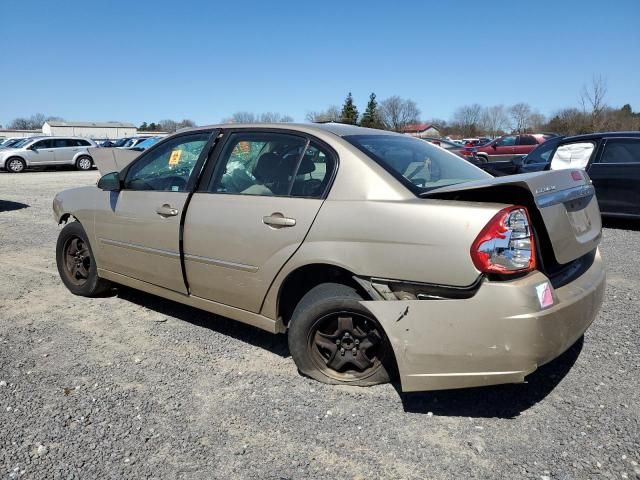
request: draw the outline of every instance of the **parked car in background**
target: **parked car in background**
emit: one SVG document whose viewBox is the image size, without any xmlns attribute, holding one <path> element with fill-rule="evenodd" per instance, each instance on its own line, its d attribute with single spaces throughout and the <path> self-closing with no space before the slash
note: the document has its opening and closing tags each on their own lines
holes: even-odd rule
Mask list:
<svg viewBox="0 0 640 480">
<path fill-rule="evenodd" d="M 133 147 L 129 147 L 129 149 L 139 151 L 143 151 L 149 148 L 154 145 L 162 139 L 162 137 L 148 137 L 143 140 L 144 141 L 139 142 L 134 146 Z"/>
<path fill-rule="evenodd" d="M 476 154 L 477 150 L 475 148 L 469 147 L 462 145 L 446 140 L 440 138 L 430 137 L 426 137 L 422 139 L 436 145 L 437 145 L 467 160 L 476 165 L 480 163 L 479 159 L 478 159 Z"/>
<path fill-rule="evenodd" d="M 463 141 L 465 146 L 472 147 L 476 147 L 481 146 L 487 144 L 492 141 L 491 140 L 491 139 L 487 137 L 479 137 L 481 138 L 465 139 Z"/>
<path fill-rule="evenodd" d="M 453 154 L 426 141 L 399 134 L 339 124 L 267 124 L 258 126 L 231 124 L 185 130 L 163 140 L 142 153 L 121 170 L 103 175 L 97 185 L 71 189 L 57 194 L 52 205 L 56 221 L 63 224 L 56 246 L 56 261 L 62 282 L 74 295 L 95 296 L 120 283 L 278 333 L 288 332 L 289 351 L 300 372 L 319 381 L 335 384 L 368 385 L 389 381 L 397 367 L 403 391 L 427 390 L 522 382 L 529 373 L 563 353 L 582 336 L 597 314 L 604 296 L 605 270 L 597 248 L 601 238 L 600 215 L 592 187 L 579 170 L 546 172 L 496 179 Z"/>
<path fill-rule="evenodd" d="M 640 132 L 610 132 L 581 135 L 563 138 L 552 153 L 550 157 L 551 161 L 547 168 L 555 170 L 580 168 L 586 170 L 595 188 L 602 215 L 640 219 Z"/>
<path fill-rule="evenodd" d="M 50 166 L 72 165 L 79 170 L 90 170 L 93 166 L 93 160 L 86 148 L 97 146 L 93 140 L 79 137 L 32 137 L 18 143 L 12 148 L 0 150 L 0 166 L 10 172 L 17 173 L 22 172 L 28 168 Z"/>
<path fill-rule="evenodd" d="M 528 155 L 517 156 L 508 161 L 490 161 L 481 165 L 481 168 L 490 170 L 494 175 L 508 175 L 522 173 L 527 173 L 544 170 L 550 161 L 550 156 L 564 137 L 558 136 L 550 139 L 534 148 Z"/>
<path fill-rule="evenodd" d="M 519 134 L 515 135 L 505 135 L 493 140 L 485 145 L 479 146 L 477 154 L 480 159 L 484 161 L 510 161 L 512 158 L 530 153 L 535 147 L 556 135 L 548 134 Z"/>
</svg>

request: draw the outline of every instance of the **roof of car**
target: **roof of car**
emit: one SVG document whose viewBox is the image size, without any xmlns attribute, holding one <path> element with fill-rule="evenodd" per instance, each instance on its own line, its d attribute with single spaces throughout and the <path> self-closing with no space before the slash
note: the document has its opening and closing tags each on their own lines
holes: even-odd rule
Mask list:
<svg viewBox="0 0 640 480">
<path fill-rule="evenodd" d="M 640 137 L 640 132 L 636 131 L 622 131 L 618 132 L 600 132 L 570 136 L 564 137 L 563 141 L 590 140 L 598 139 L 602 138 L 621 137 Z"/>
<path fill-rule="evenodd" d="M 189 128 L 178 130 L 179 133 L 215 128 L 227 128 L 225 129 L 237 128 L 248 129 L 253 128 L 270 129 L 268 128 L 279 129 L 294 130 L 298 129 L 308 131 L 329 132 L 341 137 L 353 135 L 370 135 L 374 134 L 383 135 L 403 135 L 399 133 L 382 130 L 368 128 L 334 122 L 326 123 L 259 123 L 245 124 L 235 123 L 219 124 Z"/>
</svg>

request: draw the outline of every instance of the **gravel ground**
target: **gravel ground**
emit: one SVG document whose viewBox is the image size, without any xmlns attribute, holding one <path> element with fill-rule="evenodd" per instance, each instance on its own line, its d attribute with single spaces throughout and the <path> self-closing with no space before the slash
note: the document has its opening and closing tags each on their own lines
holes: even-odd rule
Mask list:
<svg viewBox="0 0 640 480">
<path fill-rule="evenodd" d="M 284 338 L 126 288 L 110 298 L 88 299 L 72 296 L 58 279 L 53 251 L 58 230 L 52 219 L 51 202 L 57 190 L 95 183 L 97 172 L 54 172 L 0 173 L 0 447 L 1 478 L 203 478 L 301 479 L 306 478 L 528 478 L 543 479 L 640 478 L 640 225 L 618 223 L 605 230 L 602 251 L 608 267 L 608 286 L 603 310 L 583 340 L 563 356 L 530 376 L 526 384 L 454 391 L 401 395 L 393 385 L 362 388 L 326 386 L 300 376 L 288 354 Z"/>
</svg>

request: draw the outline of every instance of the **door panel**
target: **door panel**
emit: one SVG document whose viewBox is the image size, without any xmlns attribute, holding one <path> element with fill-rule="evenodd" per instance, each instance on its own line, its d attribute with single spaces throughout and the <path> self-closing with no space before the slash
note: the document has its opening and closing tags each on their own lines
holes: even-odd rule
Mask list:
<svg viewBox="0 0 640 480">
<path fill-rule="evenodd" d="M 186 293 L 181 267 L 179 245 L 180 218 L 188 193 L 184 192 L 158 191 L 130 191 L 125 190 L 118 192 L 101 192 L 96 210 L 95 231 L 98 262 L 101 268 L 122 274 L 179 292 Z M 175 215 L 162 215 L 158 213 L 165 204 L 177 211 Z"/>
<path fill-rule="evenodd" d="M 640 216 L 640 139 L 607 139 L 600 158 L 589 166 L 587 171 L 593 182 L 601 211 L 605 213 Z"/>
<path fill-rule="evenodd" d="M 55 163 L 55 151 L 52 147 L 52 140 L 43 140 L 33 144 L 36 148 L 35 150 L 31 150 L 28 155 L 28 158 L 31 164 L 36 165 L 42 165 L 51 163 Z"/>
<path fill-rule="evenodd" d="M 186 274 L 192 295 L 254 312 L 258 312 L 268 289 L 276 274 L 303 241 L 322 203 L 321 199 L 296 198 L 206 193 L 197 193 L 192 197 L 186 216 L 184 231 L 184 247 Z M 271 221 L 274 225 L 265 224 Z"/>
<path fill-rule="evenodd" d="M 180 224 L 184 208 L 203 161 L 207 154 L 211 131 L 177 136 L 160 143 L 140 156 L 122 174 L 126 177 L 123 183 L 124 189 L 119 192 L 102 192 L 96 210 L 95 224 L 98 264 L 102 268 L 182 293 L 187 293 L 180 258 Z"/>
</svg>

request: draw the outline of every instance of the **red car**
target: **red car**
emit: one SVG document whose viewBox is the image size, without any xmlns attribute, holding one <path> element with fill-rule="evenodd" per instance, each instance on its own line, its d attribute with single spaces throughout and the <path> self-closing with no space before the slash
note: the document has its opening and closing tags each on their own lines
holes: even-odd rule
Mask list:
<svg viewBox="0 0 640 480">
<path fill-rule="evenodd" d="M 514 157 L 530 153 L 533 149 L 547 140 L 555 136 L 551 134 L 519 134 L 515 135 L 505 135 L 498 138 L 485 145 L 476 147 L 478 158 L 482 161 L 509 161 Z"/>
</svg>

